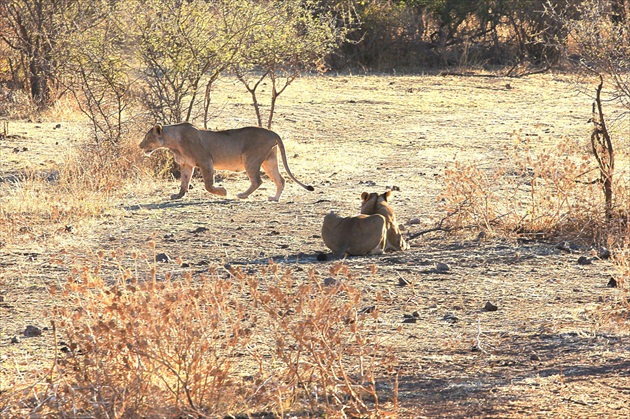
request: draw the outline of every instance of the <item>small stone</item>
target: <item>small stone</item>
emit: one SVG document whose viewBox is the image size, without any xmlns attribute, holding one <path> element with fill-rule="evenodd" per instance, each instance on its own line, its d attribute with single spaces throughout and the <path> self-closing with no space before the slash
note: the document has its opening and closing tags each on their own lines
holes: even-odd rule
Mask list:
<svg viewBox="0 0 630 419">
<path fill-rule="evenodd" d="M 408 226 L 409 225 L 416 225 L 421 224 L 421 220 L 418 218 L 414 218 L 407 221 Z"/>
<path fill-rule="evenodd" d="M 406 286 L 411 284 L 411 282 L 410 281 L 406 279 L 401 276 L 398 278 L 398 282 L 399 286 Z"/>
<path fill-rule="evenodd" d="M 611 253 L 607 248 L 603 247 L 599 247 L 597 250 L 597 257 L 600 259 L 608 259 L 611 257 Z"/>
<path fill-rule="evenodd" d="M 568 242 L 564 242 L 557 245 L 556 248 L 563 251 L 571 253 L 571 252 L 579 250 L 579 246 L 573 243 Z"/>
<path fill-rule="evenodd" d="M 327 256 L 325 253 L 320 253 L 322 252 L 318 253 L 316 260 L 321 262 L 326 261 L 328 257 Z"/>
<path fill-rule="evenodd" d="M 439 272 L 446 272 L 450 270 L 450 268 L 448 264 L 439 262 L 436 265 L 436 270 Z"/>
<path fill-rule="evenodd" d="M 180 267 L 183 268 L 189 268 L 190 266 L 190 264 L 185 262 L 181 264 Z"/>
<path fill-rule="evenodd" d="M 452 324 L 453 324 L 460 320 L 455 316 L 451 314 L 447 314 L 441 319 L 448 322 Z"/>
<path fill-rule="evenodd" d="M 197 234 L 204 233 L 208 231 L 208 228 L 204 227 L 198 227 L 194 230 L 190 232 L 193 234 Z"/>
<path fill-rule="evenodd" d="M 20 343 L 20 338 L 17 336 L 13 336 L 10 341 L 11 343 L 15 344 Z"/>
<path fill-rule="evenodd" d="M 157 262 L 161 262 L 166 263 L 170 262 L 170 258 L 167 254 L 163 253 L 158 253 L 157 255 L 156 253 L 155 260 Z"/>
<path fill-rule="evenodd" d="M 335 278 L 329 277 L 328 277 L 324 279 L 324 285 L 327 286 L 335 286 L 339 283 L 338 282 Z"/>
<path fill-rule="evenodd" d="M 608 281 L 607 287 L 612 288 L 616 288 L 618 285 L 617 281 L 613 278 L 610 278 L 609 283 Z"/>
<path fill-rule="evenodd" d="M 592 263 L 591 259 L 588 258 L 584 256 L 582 256 L 578 258 L 577 263 L 580 265 L 589 265 Z"/>
<path fill-rule="evenodd" d="M 59 124 L 56 124 L 54 128 L 56 129 L 60 129 L 62 127 L 61 123 L 57 123 Z"/>
<path fill-rule="evenodd" d="M 532 354 L 530 357 L 530 360 L 535 361 L 540 361 L 540 357 L 536 354 Z"/>
<path fill-rule="evenodd" d="M 419 312 L 417 311 L 413 311 L 411 315 L 416 318 L 419 318 L 420 316 Z"/>
<path fill-rule="evenodd" d="M 39 328 L 31 325 L 28 325 L 23 333 L 25 337 L 34 337 L 41 336 L 42 332 L 43 331 Z"/>
<path fill-rule="evenodd" d="M 484 311 L 491 312 L 497 311 L 498 309 L 498 307 L 490 302 L 486 302 L 486 303 L 484 307 Z"/>
<path fill-rule="evenodd" d="M 403 323 L 416 323 L 418 319 L 419 318 L 414 317 L 410 316 L 412 317 L 406 317 L 403 319 Z M 407 314 L 406 316 L 408 316 Z"/>
</svg>

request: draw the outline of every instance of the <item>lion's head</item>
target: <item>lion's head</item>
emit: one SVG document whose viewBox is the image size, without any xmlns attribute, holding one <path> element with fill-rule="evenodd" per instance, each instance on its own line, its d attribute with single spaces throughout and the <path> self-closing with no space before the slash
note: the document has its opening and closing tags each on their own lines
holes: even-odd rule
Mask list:
<svg viewBox="0 0 630 419">
<path fill-rule="evenodd" d="M 379 214 L 385 217 L 387 225 L 387 249 L 402 251 L 408 250 L 409 246 L 403 236 L 397 223 L 395 214 L 393 209 L 389 203 L 392 194 L 392 190 L 388 190 L 383 194 L 363 192 L 361 195 L 362 202 L 361 209 L 361 214 Z"/>
<path fill-rule="evenodd" d="M 151 128 L 139 146 L 144 152 L 148 156 L 152 154 L 155 150 L 159 148 L 164 147 L 164 140 L 162 136 L 163 132 L 163 129 L 161 125 L 156 125 L 152 128 Z"/>
</svg>

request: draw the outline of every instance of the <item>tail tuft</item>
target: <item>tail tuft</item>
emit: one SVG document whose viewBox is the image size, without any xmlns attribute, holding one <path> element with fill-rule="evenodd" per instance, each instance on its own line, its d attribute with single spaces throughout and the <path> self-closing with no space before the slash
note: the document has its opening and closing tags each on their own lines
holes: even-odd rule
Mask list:
<svg viewBox="0 0 630 419">
<path fill-rule="evenodd" d="M 307 188 L 306 189 L 309 191 L 314 191 L 314 187 L 310 185 L 309 185 L 305 187 Z"/>
</svg>

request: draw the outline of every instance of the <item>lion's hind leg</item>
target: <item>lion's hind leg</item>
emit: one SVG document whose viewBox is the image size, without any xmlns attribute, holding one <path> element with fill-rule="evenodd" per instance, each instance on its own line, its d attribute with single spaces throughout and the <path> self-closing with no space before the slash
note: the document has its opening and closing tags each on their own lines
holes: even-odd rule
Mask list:
<svg viewBox="0 0 630 419">
<path fill-rule="evenodd" d="M 262 168 L 264 171 L 271 179 L 274 183 L 276 187 L 276 192 L 275 196 L 270 196 L 267 198 L 271 201 L 279 201 L 281 195 L 283 191 L 285 184 L 285 179 L 281 176 L 278 165 L 277 153 L 274 146 L 274 148 L 269 156 L 262 164 Z"/>
<path fill-rule="evenodd" d="M 249 162 L 245 168 L 246 173 L 251 182 L 249 188 L 245 191 L 237 194 L 237 197 L 243 199 L 247 198 L 249 195 L 259 188 L 262 183 L 262 180 L 260 174 L 260 170 L 261 166 L 260 162 Z"/>
<path fill-rule="evenodd" d="M 213 194 L 221 196 L 226 196 L 227 192 L 225 188 L 221 187 L 216 187 L 213 185 L 214 179 L 214 169 L 212 165 L 208 165 L 206 166 L 200 167 L 204 182 L 204 185 L 207 191 Z"/>
</svg>

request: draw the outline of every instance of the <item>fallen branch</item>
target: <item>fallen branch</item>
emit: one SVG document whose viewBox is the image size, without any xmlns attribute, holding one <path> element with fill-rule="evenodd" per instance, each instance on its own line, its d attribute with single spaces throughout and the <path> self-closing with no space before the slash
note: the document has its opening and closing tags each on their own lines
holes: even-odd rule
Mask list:
<svg viewBox="0 0 630 419">
<path fill-rule="evenodd" d="M 437 226 L 415 233 L 407 237 L 407 240 L 412 240 L 420 236 L 431 232 L 440 231 L 449 232 L 463 230 L 467 230 L 477 228 L 481 226 L 478 224 L 473 224 L 457 226 L 451 226 L 443 227 L 443 223 L 450 217 L 456 213 L 459 209 L 454 212 L 441 219 Z M 495 224 L 498 220 L 512 213 L 507 213 L 498 216 L 488 222 L 487 225 L 491 225 Z"/>
</svg>

